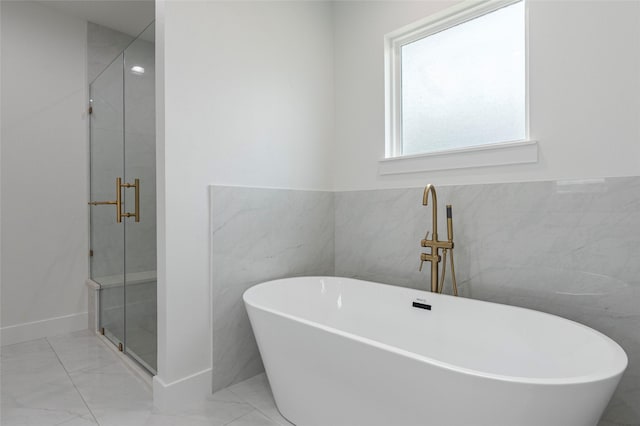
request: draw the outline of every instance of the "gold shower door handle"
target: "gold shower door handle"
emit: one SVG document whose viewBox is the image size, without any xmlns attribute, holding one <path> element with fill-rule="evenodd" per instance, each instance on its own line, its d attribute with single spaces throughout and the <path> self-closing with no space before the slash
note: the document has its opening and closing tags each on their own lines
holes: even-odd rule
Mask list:
<svg viewBox="0 0 640 426">
<path fill-rule="evenodd" d="M 122 217 L 135 217 L 136 222 L 140 222 L 140 184 L 139 179 L 135 179 L 134 184 L 126 183 L 122 184 L 122 178 L 118 177 L 116 180 L 116 200 L 112 201 L 94 201 L 87 203 L 90 205 L 116 205 L 116 217 L 117 223 L 122 223 Z M 134 186 L 135 190 L 135 213 L 123 213 L 122 210 L 122 196 L 121 198 L 122 188 L 129 188 Z"/>
<path fill-rule="evenodd" d="M 136 178 L 133 184 L 127 183 L 121 185 L 121 187 L 127 188 L 131 188 L 131 187 L 135 188 L 135 213 L 126 212 L 128 213 L 121 213 L 121 217 L 135 217 L 135 222 L 140 222 L 140 179 Z"/>
<path fill-rule="evenodd" d="M 122 187 L 121 180 L 122 180 L 119 176 L 116 180 L 116 201 L 92 201 L 87 204 L 92 205 L 116 205 L 116 218 L 118 223 L 120 223 L 122 215 L 121 214 L 121 185 Z"/>
</svg>

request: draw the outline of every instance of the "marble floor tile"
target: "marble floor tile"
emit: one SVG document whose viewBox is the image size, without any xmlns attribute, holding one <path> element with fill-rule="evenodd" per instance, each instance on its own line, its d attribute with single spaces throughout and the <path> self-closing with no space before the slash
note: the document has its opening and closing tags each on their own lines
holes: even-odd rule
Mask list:
<svg viewBox="0 0 640 426">
<path fill-rule="evenodd" d="M 266 426 L 289 425 L 277 412 L 264 374 L 235 386 L 235 392 L 230 389 L 224 389 L 212 395 L 208 399 L 173 412 L 162 412 L 153 407 L 152 394 L 147 384 L 129 370 L 117 354 L 92 332 L 83 331 L 2 347 L 0 384 L 2 389 L 1 426 L 47 426 L 51 425 L 82 426 L 89 425 L 116 426 Z"/>
<path fill-rule="evenodd" d="M 208 419 L 196 418 L 186 418 L 182 416 L 174 416 L 166 415 L 152 414 L 145 423 L 139 425 L 142 426 L 209 426 L 215 425 L 215 423 L 211 423 Z"/>
<path fill-rule="evenodd" d="M 239 398 L 235 401 L 215 399 L 212 394 L 206 401 L 197 402 L 189 406 L 176 411 L 164 411 L 154 410 L 155 415 L 169 416 L 178 417 L 195 421 L 198 420 L 207 420 L 209 425 L 218 425 L 222 426 L 234 420 L 247 414 L 256 408 Z"/>
<path fill-rule="evenodd" d="M 151 390 L 123 364 L 119 362 L 98 367 L 94 367 L 70 373 L 71 378 L 79 391 L 83 396 L 89 408 L 101 425 L 144 424 L 150 415 L 153 407 Z"/>
<path fill-rule="evenodd" d="M 0 359 L 1 368 L 0 383 L 0 392 L 1 406 L 0 423 L 4 426 L 33 425 L 41 426 L 65 424 L 82 425 L 95 425 L 96 421 L 50 345 L 45 338 L 33 341 L 2 347 Z"/>
<path fill-rule="evenodd" d="M 38 339 L 25 342 L 0 347 L 0 357 L 3 361 L 9 359 L 24 358 L 36 355 L 53 353 L 51 346 L 48 344 L 46 339 Z"/>
<path fill-rule="evenodd" d="M 245 402 L 244 400 L 234 393 L 229 390 L 229 388 L 225 388 L 211 395 L 211 399 L 213 400 L 231 402 Z"/>
<path fill-rule="evenodd" d="M 229 390 L 256 408 L 273 421 L 282 426 L 291 426 L 291 424 L 281 415 L 276 406 L 271 391 L 266 374 L 262 373 L 249 379 L 229 387 Z"/>
<path fill-rule="evenodd" d="M 97 338 L 94 332 L 87 330 L 76 332 L 60 336 L 51 337 L 47 339 L 63 365 L 67 372 L 71 373 L 92 368 L 99 368 L 114 364 L 119 363 L 118 356 L 112 351 L 105 350 L 104 343 Z"/>
<path fill-rule="evenodd" d="M 138 426 L 145 425 L 153 415 L 149 409 L 129 410 L 115 409 L 101 412 L 100 415 L 96 414 L 97 421 L 100 426 Z"/>
<path fill-rule="evenodd" d="M 0 359 L 2 366 L 1 372 L 2 376 L 2 386 L 3 394 L 19 395 L 31 392 L 35 385 L 53 382 L 68 378 L 64 369 L 53 350 L 46 340 L 42 339 L 37 341 L 22 343 L 2 348 Z"/>
<path fill-rule="evenodd" d="M 69 426 L 87 426 L 91 425 L 95 426 L 97 424 L 90 414 L 84 416 L 71 412 L 65 412 L 62 410 L 38 409 L 28 408 L 14 408 L 5 413 L 4 410 L 0 418 L 0 423 L 4 426 L 56 426 L 60 425 Z"/>
<path fill-rule="evenodd" d="M 227 424 L 227 426 L 278 426 L 279 424 L 264 415 L 258 410 L 255 410 Z"/>
</svg>

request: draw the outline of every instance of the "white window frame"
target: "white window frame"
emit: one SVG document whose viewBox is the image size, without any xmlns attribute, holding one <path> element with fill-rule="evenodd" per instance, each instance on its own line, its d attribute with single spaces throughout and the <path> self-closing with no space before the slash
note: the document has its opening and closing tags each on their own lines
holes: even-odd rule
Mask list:
<svg viewBox="0 0 640 426">
<path fill-rule="evenodd" d="M 511 164 L 534 163 L 538 161 L 538 149 L 537 142 L 529 139 L 529 86 L 528 5 L 526 0 L 467 0 L 461 3 L 385 35 L 385 158 L 379 161 L 379 174 L 417 173 L 425 171 L 494 166 Z M 401 155 L 402 129 L 401 50 L 402 46 L 513 4 L 520 1 L 524 1 L 525 11 L 525 139 L 521 140 L 485 144 L 412 155 Z"/>
</svg>

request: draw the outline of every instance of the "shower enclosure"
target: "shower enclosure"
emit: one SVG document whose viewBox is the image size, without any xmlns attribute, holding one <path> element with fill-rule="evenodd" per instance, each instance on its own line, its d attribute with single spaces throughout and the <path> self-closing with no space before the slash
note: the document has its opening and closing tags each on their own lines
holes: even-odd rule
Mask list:
<svg viewBox="0 0 640 426">
<path fill-rule="evenodd" d="M 155 109 L 155 65 L 154 25 L 152 24 L 121 53 L 90 85 L 90 189 L 91 193 L 90 224 L 90 269 L 91 279 L 99 285 L 99 328 L 106 337 L 123 351 L 154 374 L 157 366 L 156 241 Z"/>
</svg>

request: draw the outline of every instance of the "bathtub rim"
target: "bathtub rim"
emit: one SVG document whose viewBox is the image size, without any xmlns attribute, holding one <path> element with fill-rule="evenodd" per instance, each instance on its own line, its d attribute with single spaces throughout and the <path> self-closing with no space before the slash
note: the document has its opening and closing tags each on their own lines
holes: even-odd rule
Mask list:
<svg viewBox="0 0 640 426">
<path fill-rule="evenodd" d="M 539 385 L 573 385 L 599 382 L 621 377 L 628 366 L 628 357 L 624 349 L 613 339 L 601 332 L 583 324 L 560 316 L 528 308 L 481 300 L 464 298 L 471 301 L 506 306 L 517 310 L 520 309 L 534 312 L 572 323 L 604 340 L 616 350 L 616 361 L 622 361 L 623 367 L 611 374 L 597 373 L 572 377 L 556 378 L 537 378 L 518 376 L 509 376 L 485 372 L 455 365 L 412 352 L 375 340 L 344 331 L 316 322 L 260 305 L 256 302 L 249 300 L 253 289 L 264 286 L 273 285 L 278 282 L 305 279 L 345 279 L 378 285 L 427 293 L 431 296 L 449 298 L 456 296 L 428 292 L 423 290 L 397 286 L 389 284 L 346 277 L 322 276 L 297 276 L 266 281 L 256 284 L 244 291 L 242 299 L 245 304 L 259 310 L 329 332 L 347 338 L 414 360 L 427 363 L 449 371 L 471 375 L 477 377 L 499 381 L 513 383 Z"/>
</svg>

